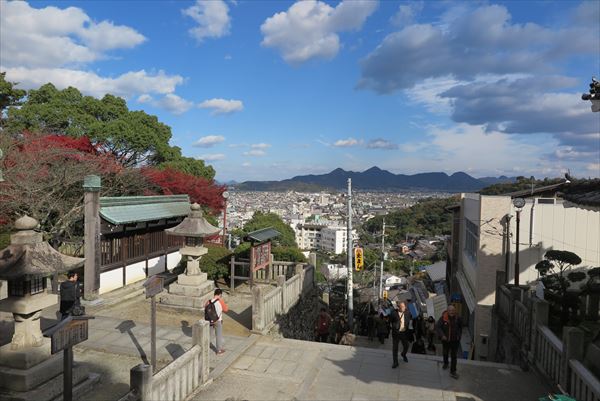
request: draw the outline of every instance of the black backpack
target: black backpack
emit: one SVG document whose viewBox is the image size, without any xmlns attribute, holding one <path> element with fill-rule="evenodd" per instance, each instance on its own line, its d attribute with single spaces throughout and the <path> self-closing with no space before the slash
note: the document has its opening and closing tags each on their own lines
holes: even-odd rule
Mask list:
<svg viewBox="0 0 600 401">
<path fill-rule="evenodd" d="M 219 320 L 219 317 L 216 310 L 215 303 L 219 301 L 217 300 L 210 300 L 206 306 L 205 307 L 205 320 L 210 322 L 213 323 Z"/>
</svg>

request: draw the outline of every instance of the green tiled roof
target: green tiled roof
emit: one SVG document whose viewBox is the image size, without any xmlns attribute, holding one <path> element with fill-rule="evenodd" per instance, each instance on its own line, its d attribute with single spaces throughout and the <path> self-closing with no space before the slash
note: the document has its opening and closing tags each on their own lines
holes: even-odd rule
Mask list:
<svg viewBox="0 0 600 401">
<path fill-rule="evenodd" d="M 281 235 L 278 231 L 271 227 L 267 227 L 269 228 L 266 228 L 254 231 L 247 234 L 247 238 L 248 238 L 254 241 L 261 242 L 269 240 L 278 236 Z"/>
<path fill-rule="evenodd" d="M 181 216 L 187 216 L 190 212 L 190 203 L 188 195 L 171 195 L 167 196 L 143 196 L 121 197 L 100 197 L 100 213 L 101 217 L 110 223 L 116 225 L 150 221 Z"/>
</svg>

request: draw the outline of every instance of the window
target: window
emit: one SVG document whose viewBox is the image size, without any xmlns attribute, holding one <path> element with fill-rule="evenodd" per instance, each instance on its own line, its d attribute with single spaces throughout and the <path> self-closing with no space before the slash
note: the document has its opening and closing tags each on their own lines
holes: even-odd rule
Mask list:
<svg viewBox="0 0 600 401">
<path fill-rule="evenodd" d="M 465 250 L 467 254 L 472 260 L 476 260 L 477 255 L 478 239 L 478 226 L 469 220 L 465 218 L 465 232 L 466 236 L 465 241 Z"/>
</svg>

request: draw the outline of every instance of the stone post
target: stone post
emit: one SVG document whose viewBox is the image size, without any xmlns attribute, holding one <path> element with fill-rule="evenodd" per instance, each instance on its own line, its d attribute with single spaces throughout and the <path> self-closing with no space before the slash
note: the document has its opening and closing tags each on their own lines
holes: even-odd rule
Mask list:
<svg viewBox="0 0 600 401">
<path fill-rule="evenodd" d="M 510 298 L 509 323 L 512 330 L 515 326 L 515 312 L 514 314 L 515 306 L 515 302 L 518 301 L 522 302 L 523 298 L 523 291 L 521 288 L 517 287 L 510 287 Z"/>
<path fill-rule="evenodd" d="M 281 308 L 283 312 L 283 313 L 287 313 L 289 311 L 286 309 L 286 305 L 287 293 L 285 284 L 286 282 L 286 276 L 284 275 L 279 275 L 277 278 L 277 287 L 281 287 Z"/>
<path fill-rule="evenodd" d="M 549 305 L 547 301 L 541 300 L 533 297 L 532 302 L 532 318 L 530 330 L 531 334 L 529 358 L 531 362 L 535 364 L 537 359 L 537 348 L 538 326 L 542 325 L 546 326 L 548 324 L 549 314 Z"/>
<path fill-rule="evenodd" d="M 252 330 L 258 332 L 262 331 L 264 327 L 264 300 L 262 292 L 262 288 L 259 286 L 254 286 L 252 289 L 253 300 L 252 301 Z"/>
<path fill-rule="evenodd" d="M 300 276 L 300 292 L 299 297 L 301 297 L 305 291 L 304 284 L 305 273 L 303 264 L 296 264 L 295 269 L 295 274 Z"/>
<path fill-rule="evenodd" d="M 495 300 L 495 304 L 499 306 L 499 297 L 500 287 L 505 283 L 505 279 L 506 275 L 504 271 L 496 271 L 496 281 Z"/>
<path fill-rule="evenodd" d="M 99 198 L 101 186 L 101 180 L 99 176 L 89 175 L 84 178 L 84 254 L 85 258 L 84 271 L 84 298 L 88 300 L 92 299 L 98 291 L 100 284 L 100 217 L 99 213 L 100 207 L 99 202 Z"/>
<path fill-rule="evenodd" d="M 574 359 L 574 360 L 583 361 L 584 351 L 584 333 L 581 329 L 574 327 L 563 327 L 563 334 L 562 338 L 563 344 L 563 351 L 561 361 L 560 385 L 565 391 L 570 392 L 570 371 L 569 360 Z"/>
<path fill-rule="evenodd" d="M 140 401 L 150 401 L 151 396 L 152 392 L 152 380 L 153 378 L 151 365 L 139 364 L 130 370 L 130 388 L 135 391 L 138 396 Z"/>
<path fill-rule="evenodd" d="M 317 254 L 313 252 L 312 251 L 309 255 L 309 264 L 310 264 L 316 268 L 317 262 Z"/>
<path fill-rule="evenodd" d="M 329 305 L 329 293 L 324 292 L 322 295 L 322 299 L 325 304 Z"/>
<path fill-rule="evenodd" d="M 209 378 L 210 368 L 210 323 L 204 320 L 200 320 L 193 325 L 193 331 L 192 335 L 193 339 L 193 345 L 199 345 L 201 349 L 202 355 L 201 359 L 202 361 L 201 371 L 199 373 L 200 382 L 203 384 L 207 382 Z"/>
</svg>

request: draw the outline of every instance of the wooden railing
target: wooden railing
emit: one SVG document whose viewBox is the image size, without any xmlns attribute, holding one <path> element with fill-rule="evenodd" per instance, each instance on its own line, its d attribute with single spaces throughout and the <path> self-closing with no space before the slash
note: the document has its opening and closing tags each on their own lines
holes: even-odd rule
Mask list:
<svg viewBox="0 0 600 401">
<path fill-rule="evenodd" d="M 563 352 L 563 345 L 559 338 L 555 336 L 548 327 L 543 325 L 537 327 L 537 336 L 536 343 L 537 347 L 536 354 L 536 366 L 550 379 L 556 383 L 560 383 L 561 375 L 561 360 Z"/>
<path fill-rule="evenodd" d="M 571 373 L 570 380 L 570 394 L 578 400 L 585 401 L 600 401 L 600 382 L 583 364 L 576 360 L 569 360 L 569 364 Z"/>
<path fill-rule="evenodd" d="M 534 296 L 525 288 L 503 285 L 497 285 L 495 313 L 502 321 L 498 323 L 505 329 L 503 333 L 510 333 L 511 337 L 519 344 L 520 348 L 519 354 L 524 356 L 525 360 L 520 361 L 535 366 L 536 370 L 553 383 L 560 384 L 561 388 L 579 401 L 600 401 L 600 381 L 583 363 L 585 351 L 585 336 L 581 329 L 573 327 L 563 327 L 562 340 L 547 327 L 549 316 L 549 306 L 547 302 Z"/>
</svg>

